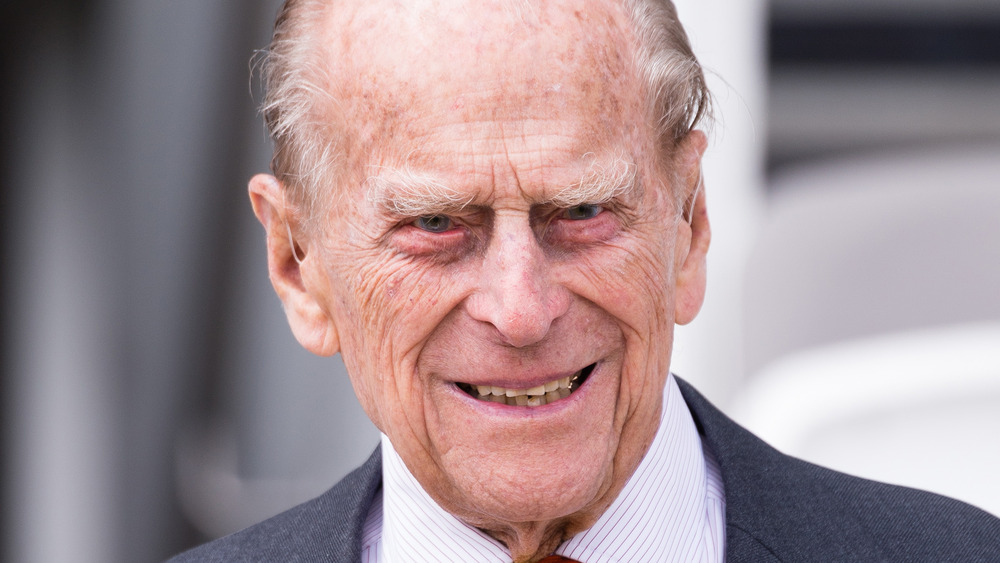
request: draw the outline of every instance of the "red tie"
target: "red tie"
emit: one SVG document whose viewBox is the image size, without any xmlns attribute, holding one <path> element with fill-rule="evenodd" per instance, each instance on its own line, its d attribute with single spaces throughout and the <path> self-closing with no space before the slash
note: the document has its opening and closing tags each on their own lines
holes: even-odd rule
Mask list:
<svg viewBox="0 0 1000 563">
<path fill-rule="evenodd" d="M 550 555 L 537 562 L 540 563 L 580 563 L 579 561 L 558 555 Z"/>
</svg>

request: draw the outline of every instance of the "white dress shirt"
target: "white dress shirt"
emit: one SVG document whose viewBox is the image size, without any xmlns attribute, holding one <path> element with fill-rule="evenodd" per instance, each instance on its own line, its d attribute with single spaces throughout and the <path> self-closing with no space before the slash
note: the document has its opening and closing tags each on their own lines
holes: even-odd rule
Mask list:
<svg viewBox="0 0 1000 563">
<path fill-rule="evenodd" d="M 664 390 L 664 406 L 659 429 L 649 450 L 619 496 L 593 526 L 560 545 L 555 553 L 587 563 L 632 562 L 720 562 L 724 560 L 725 536 L 725 499 L 720 471 L 711 453 L 703 445 L 676 382 L 671 375 Z M 370 508 L 363 531 L 361 561 L 367 563 L 434 562 L 470 562 L 511 563 L 511 555 L 505 546 L 479 530 L 465 524 L 436 504 L 407 469 L 387 437 L 382 435 L 383 486 Z"/>
</svg>

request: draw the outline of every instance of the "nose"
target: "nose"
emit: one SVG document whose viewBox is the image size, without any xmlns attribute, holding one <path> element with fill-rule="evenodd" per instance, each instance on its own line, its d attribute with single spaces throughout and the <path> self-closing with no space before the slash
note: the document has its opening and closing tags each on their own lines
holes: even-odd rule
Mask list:
<svg viewBox="0 0 1000 563">
<path fill-rule="evenodd" d="M 515 347 L 525 347 L 541 341 L 548 333 L 553 322 L 567 311 L 570 303 L 570 294 L 554 278 L 552 265 L 532 230 L 528 217 L 517 214 L 498 214 L 495 218 L 493 232 L 484 258 L 477 289 L 466 301 L 467 311 L 473 319 L 490 324 L 497 330 L 504 344 Z"/>
</svg>

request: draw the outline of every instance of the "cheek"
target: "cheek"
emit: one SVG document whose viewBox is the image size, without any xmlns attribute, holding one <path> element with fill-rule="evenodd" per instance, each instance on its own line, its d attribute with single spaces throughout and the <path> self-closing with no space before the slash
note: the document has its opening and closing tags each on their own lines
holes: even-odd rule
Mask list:
<svg viewBox="0 0 1000 563">
<path fill-rule="evenodd" d="M 613 317 L 625 338 L 625 353 L 623 360 L 618 416 L 620 425 L 632 419 L 632 415 L 657 401 L 662 389 L 662 382 L 669 370 L 669 361 L 672 344 L 674 313 L 672 283 L 672 249 L 669 239 L 660 232 L 652 231 L 648 237 L 637 237 L 602 249 L 602 253 L 582 262 L 577 271 L 580 279 L 576 291 Z"/>
<path fill-rule="evenodd" d="M 343 281 L 340 293 L 346 297 L 337 316 L 343 357 L 359 397 L 366 411 L 380 429 L 385 430 L 385 424 L 400 413 L 386 410 L 421 401 L 424 383 L 417 377 L 417 360 L 424 344 L 442 320 L 462 298 L 464 273 L 458 268 L 445 269 L 426 267 L 417 260 L 397 255 L 372 257 L 363 253 L 344 258 L 343 264 L 357 264 L 358 268 L 340 269 L 333 275 Z M 410 412 L 419 412 L 420 408 L 412 408 Z"/>
<path fill-rule="evenodd" d="M 573 269 L 578 280 L 574 291 L 598 305 L 624 324 L 626 331 L 641 335 L 656 331 L 672 322 L 672 250 L 666 239 L 658 233 L 647 237 L 634 237 L 618 241 L 579 261 Z"/>
<path fill-rule="evenodd" d="M 379 338 L 386 345 L 403 346 L 396 354 L 408 354 L 431 333 L 449 311 L 454 308 L 466 291 L 464 281 L 467 277 L 460 266 L 439 267 L 422 264 L 420 260 L 397 255 L 390 259 L 361 268 L 354 275 L 353 294 L 355 298 L 355 309 L 361 312 L 359 329 Z"/>
</svg>

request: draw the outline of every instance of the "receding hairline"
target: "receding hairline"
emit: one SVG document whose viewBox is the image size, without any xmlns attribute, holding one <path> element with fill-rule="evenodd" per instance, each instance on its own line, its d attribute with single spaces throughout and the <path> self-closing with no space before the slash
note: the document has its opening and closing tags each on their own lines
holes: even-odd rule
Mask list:
<svg viewBox="0 0 1000 563">
<path fill-rule="evenodd" d="M 300 101 L 308 101 L 309 114 L 297 113 L 298 121 L 281 119 L 288 141 L 279 143 L 272 127 L 272 135 L 276 137 L 275 174 L 287 184 L 292 184 L 295 198 L 302 202 L 306 217 L 316 217 L 310 210 L 325 197 L 319 187 L 343 183 L 334 180 L 345 171 L 342 167 L 347 162 L 361 163 L 346 155 L 346 150 L 356 147 L 348 132 L 335 129 L 346 124 L 323 121 L 336 113 L 327 102 L 344 86 L 331 76 L 329 48 L 336 34 L 330 33 L 334 9 L 343 6 L 349 11 L 365 4 L 360 2 L 339 3 L 320 0 L 294 0 L 296 26 L 282 27 L 293 41 L 311 48 L 299 50 L 301 56 L 295 65 L 287 65 L 293 60 L 285 59 L 284 71 L 291 70 L 300 80 L 297 85 Z M 645 0 L 622 0 L 610 3 L 624 10 L 626 17 L 625 31 L 629 36 L 629 58 L 639 62 L 641 68 L 635 70 L 643 96 L 649 98 L 650 112 L 648 118 L 655 122 L 653 134 L 660 138 L 663 149 L 659 151 L 666 165 L 671 159 L 672 147 L 698 124 L 710 102 L 700 68 L 690 51 L 690 45 L 669 1 Z M 510 6 L 531 6 L 528 0 L 502 2 Z M 265 100 L 265 107 L 277 109 L 279 100 L 271 98 Z M 651 53 L 655 64 L 645 67 L 641 66 Z M 674 65 L 679 65 L 676 77 L 671 74 Z M 649 79 L 654 76 L 672 76 L 668 79 Z M 667 54 L 667 58 L 659 58 L 655 53 Z M 278 149 L 285 154 L 279 160 Z M 330 132 L 326 137 L 320 131 Z"/>
</svg>

